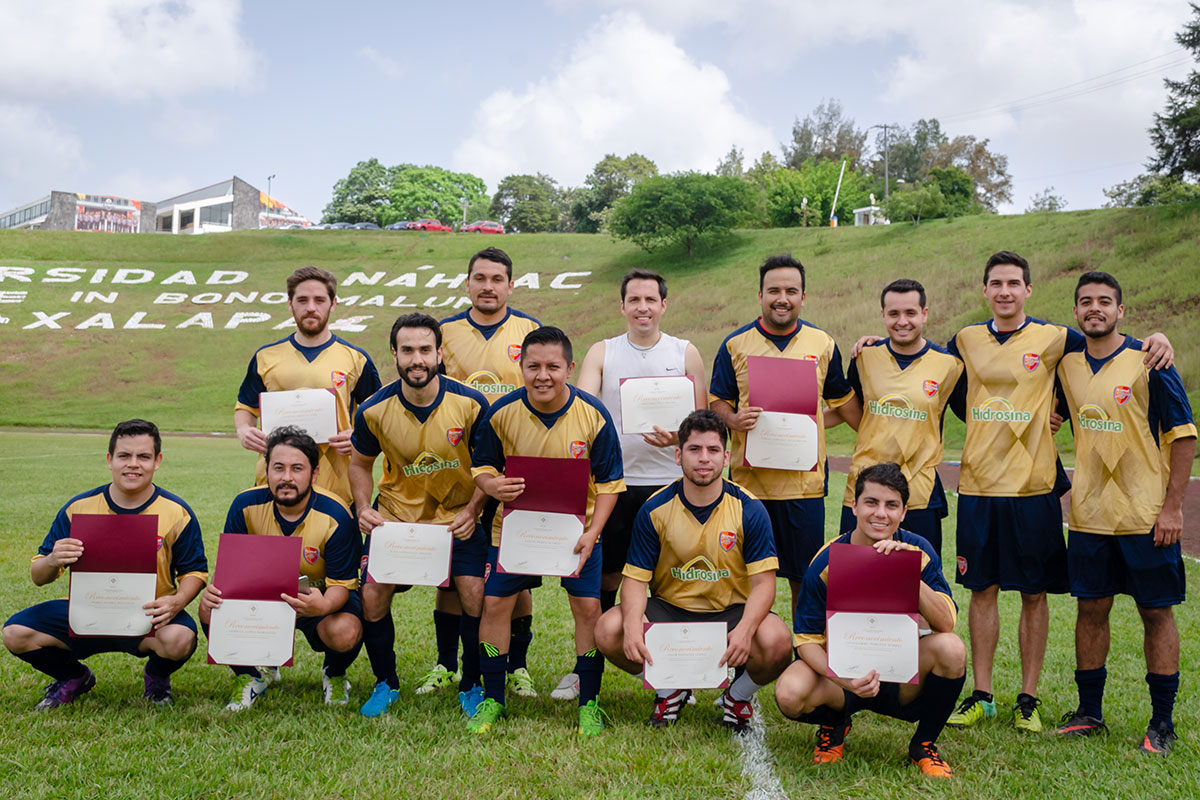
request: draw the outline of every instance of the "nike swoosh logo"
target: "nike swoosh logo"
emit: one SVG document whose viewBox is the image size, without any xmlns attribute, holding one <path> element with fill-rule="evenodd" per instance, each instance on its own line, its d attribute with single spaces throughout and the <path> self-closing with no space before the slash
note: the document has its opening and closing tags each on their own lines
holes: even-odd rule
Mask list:
<svg viewBox="0 0 1200 800">
<path fill-rule="evenodd" d="M 668 366 L 664 368 L 666 372 L 677 372 L 679 368 Z"/>
</svg>

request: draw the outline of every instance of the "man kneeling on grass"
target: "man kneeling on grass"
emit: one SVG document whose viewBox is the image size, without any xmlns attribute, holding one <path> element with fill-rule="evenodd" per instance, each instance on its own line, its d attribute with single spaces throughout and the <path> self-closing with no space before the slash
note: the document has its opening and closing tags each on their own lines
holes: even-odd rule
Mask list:
<svg viewBox="0 0 1200 800">
<path fill-rule="evenodd" d="M 937 556 L 927 539 L 900 529 L 909 494 L 908 483 L 897 464 L 887 463 L 864 468 L 856 480 L 853 508 L 857 527 L 824 546 L 806 572 L 794 617 L 794 642 L 799 658 L 781 675 L 776 685 L 776 701 L 786 717 L 819 725 L 813 763 L 829 763 L 842 759 L 844 739 L 850 728 L 852 713 L 864 709 L 918 724 L 909 746 L 909 756 L 925 775 L 949 778 L 952 771 L 938 753 L 935 743 L 953 709 L 965 679 L 965 645 L 954 632 L 957 610 Z M 825 641 L 829 545 L 835 543 L 869 545 L 884 555 L 900 549 L 919 549 L 923 555 L 918 610 L 933 632 L 919 641 L 919 683 L 913 684 L 882 683 L 876 670 L 854 680 L 827 677 Z"/>
<path fill-rule="evenodd" d="M 683 477 L 651 496 L 636 515 L 621 590 L 621 603 L 604 614 L 596 625 L 596 641 L 601 651 L 615 666 L 639 676 L 649 655 L 643 635 L 643 622 L 727 622 L 729 643 L 720 664 L 736 667 L 736 679 L 719 700 L 725 725 L 738 733 L 748 730 L 753 714 L 751 700 L 757 689 L 775 679 L 791 661 L 786 626 L 771 610 L 775 595 L 777 560 L 769 518 L 761 502 L 721 475 L 729 459 L 726 427 L 715 413 L 706 409 L 693 412 L 680 424 L 675 460 L 682 467 Z M 653 727 L 666 727 L 676 721 L 692 690 L 686 688 L 659 688 L 649 722 Z M 698 579 L 687 574 L 698 561 L 708 567 Z"/>
</svg>

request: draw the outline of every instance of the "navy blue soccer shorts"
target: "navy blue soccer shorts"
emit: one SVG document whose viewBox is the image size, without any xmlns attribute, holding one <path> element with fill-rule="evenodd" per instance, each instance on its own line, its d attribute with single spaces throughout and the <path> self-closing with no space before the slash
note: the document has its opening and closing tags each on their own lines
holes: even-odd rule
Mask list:
<svg viewBox="0 0 1200 800">
<path fill-rule="evenodd" d="M 1185 570 L 1179 541 L 1168 547 L 1155 547 L 1153 533 L 1124 535 L 1095 534 L 1070 530 L 1067 552 L 1072 596 L 1079 598 L 1100 598 L 1123 594 L 1130 595 L 1142 608 L 1159 608 L 1182 604 L 1186 594 Z"/>
<path fill-rule="evenodd" d="M 802 580 L 809 564 L 825 542 L 824 524 L 825 520 L 824 498 L 800 498 L 784 500 L 762 500 L 770 520 L 779 562 L 777 576 L 798 582 Z"/>
<path fill-rule="evenodd" d="M 499 546 L 490 546 L 489 551 L 488 567 L 484 591 L 485 596 L 508 597 L 517 594 L 523 590 L 536 588 L 542 586 L 542 577 L 500 572 L 497 567 Z M 562 587 L 572 596 L 598 599 L 600 595 L 602 556 L 602 539 L 595 544 L 589 557 L 577 577 L 564 577 L 560 579 Z"/>
<path fill-rule="evenodd" d="M 940 559 L 942 555 L 942 543 L 941 520 L 945 515 L 943 510 L 925 509 L 909 509 L 901 524 L 902 529 L 919 535 L 929 541 Z M 851 531 L 856 527 L 857 521 L 850 506 L 842 506 L 839 534 Z"/>
<path fill-rule="evenodd" d="M 303 633 L 312 650 L 321 653 L 326 651 L 326 646 L 320 639 L 317 628 L 321 621 L 332 615 L 324 615 L 316 617 L 296 617 L 296 628 Z M 361 595 L 358 590 L 351 590 L 349 594 L 349 598 L 342 608 L 332 614 L 350 613 L 362 620 L 362 608 Z"/>
<path fill-rule="evenodd" d="M 1062 527 L 1062 513 L 1059 497 L 1052 493 L 1026 497 L 985 497 L 959 494 L 957 525 L 957 583 L 976 592 L 996 585 L 1003 590 L 1014 590 L 1029 594 L 1067 592 L 1069 588 L 1066 545 Z"/>
<path fill-rule="evenodd" d="M 40 603 L 16 613 L 5 622 L 5 626 L 20 625 L 48 635 L 67 645 L 73 657 L 82 660 L 99 653 L 122 652 L 138 657 L 147 657 L 150 651 L 139 651 L 139 646 L 146 637 L 135 636 L 125 637 L 110 636 L 98 637 L 72 637 L 69 632 L 67 599 L 56 599 Z M 196 623 L 186 611 L 181 611 L 167 624 L 184 626 L 195 634 L 197 630 Z"/>
<path fill-rule="evenodd" d="M 627 485 L 626 490 L 618 495 L 616 503 L 599 538 L 604 541 L 602 572 L 606 574 L 620 573 L 625 566 L 634 523 L 637 513 L 648 498 L 664 486 Z"/>
</svg>

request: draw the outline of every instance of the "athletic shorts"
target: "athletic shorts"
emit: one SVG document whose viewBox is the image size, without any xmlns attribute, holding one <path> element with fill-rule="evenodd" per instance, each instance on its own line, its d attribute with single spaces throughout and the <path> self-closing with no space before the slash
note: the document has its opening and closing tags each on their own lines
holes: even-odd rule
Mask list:
<svg viewBox="0 0 1200 800">
<path fill-rule="evenodd" d="M 1045 592 L 1064 593 L 1069 590 L 1066 546 L 1062 528 L 1062 512 L 1058 495 L 1051 493 L 1027 497 L 987 497 L 960 495 L 958 503 L 957 536 L 957 583 L 974 591 L 996 586 L 1004 590 L 1015 590 L 1030 594 Z"/>
<path fill-rule="evenodd" d="M 56 599 L 37 604 L 16 613 L 5 622 L 5 628 L 9 625 L 21 625 L 50 636 L 67 645 L 73 657 L 82 660 L 99 653 L 122 652 L 138 657 L 147 657 L 150 651 L 139 651 L 139 647 L 145 637 L 138 636 L 122 637 L 113 636 L 93 637 L 72 637 L 69 632 L 67 599 Z M 196 633 L 197 627 L 195 622 L 186 611 L 180 611 L 168 624 L 181 625 Z"/>
<path fill-rule="evenodd" d="M 1072 595 L 1078 598 L 1100 598 L 1123 594 L 1131 595 L 1138 604 L 1146 609 L 1178 605 L 1184 601 L 1186 592 L 1185 572 L 1179 541 L 1169 547 L 1155 547 L 1152 532 L 1145 534 L 1121 535 L 1095 534 L 1070 530 L 1067 550 Z"/>
<path fill-rule="evenodd" d="M 659 486 L 639 486 L 627 485 L 626 490 L 617 495 L 617 500 L 602 532 L 601 537 L 605 544 L 603 552 L 602 570 L 603 574 L 620 573 L 625 566 L 632 530 L 637 513 L 648 498 L 663 487 Z"/>
<path fill-rule="evenodd" d="M 508 597 L 527 589 L 532 589 L 542 585 L 543 576 L 531 576 L 500 572 L 497 567 L 499 546 L 490 546 L 489 551 L 488 567 L 485 576 L 484 596 Z M 600 594 L 602 554 L 602 538 L 596 544 L 578 576 L 561 578 L 560 583 L 569 595 L 576 597 L 599 598 Z"/>
<path fill-rule="evenodd" d="M 673 605 L 657 597 L 650 597 L 647 602 L 645 617 L 650 622 L 726 622 L 728 631 L 732 629 L 741 622 L 744 610 L 744 604 L 735 604 L 721 611 L 700 612 L 684 609 Z"/>
<path fill-rule="evenodd" d="M 802 498 L 785 500 L 762 500 L 770 519 L 779 562 L 777 576 L 793 581 L 802 581 L 809 564 L 825 542 L 824 523 L 825 511 L 823 498 Z"/>
<path fill-rule="evenodd" d="M 942 554 L 942 547 L 941 519 L 945 516 L 944 510 L 927 509 L 909 509 L 901 524 L 903 529 L 921 536 L 929 541 L 940 558 Z M 839 532 L 844 533 L 853 530 L 858 524 L 851 508 L 843 505 Z"/>
<path fill-rule="evenodd" d="M 451 577 L 466 576 L 483 578 L 486 569 L 488 550 L 488 537 L 483 526 L 477 524 L 472 536 L 466 540 L 454 539 L 452 544 L 450 573 Z M 360 582 L 364 584 L 378 582 L 368 574 L 369 553 L 371 537 L 369 533 L 366 537 L 360 563 Z M 444 591 L 455 591 L 452 580 L 445 585 L 437 587 Z M 406 591 L 412 586 L 397 586 L 397 592 Z"/>
<path fill-rule="evenodd" d="M 909 722 L 918 722 L 923 711 L 923 695 L 919 695 L 907 705 L 901 705 L 899 698 L 900 683 L 881 682 L 879 692 L 875 697 L 863 698 L 843 688 L 845 708 L 839 711 L 827 706 L 819 706 L 811 712 L 794 717 L 797 721 L 821 725 L 834 725 L 859 711 L 871 711 L 878 714 Z"/>
<path fill-rule="evenodd" d="M 296 628 L 303 633 L 313 651 L 320 653 L 327 649 L 325 645 L 320 639 L 317 629 L 320 622 L 330 615 L 324 615 L 316 617 L 296 617 Z M 349 598 L 342 608 L 332 614 L 349 613 L 362 620 L 362 607 L 361 596 L 358 590 L 349 591 Z"/>
</svg>

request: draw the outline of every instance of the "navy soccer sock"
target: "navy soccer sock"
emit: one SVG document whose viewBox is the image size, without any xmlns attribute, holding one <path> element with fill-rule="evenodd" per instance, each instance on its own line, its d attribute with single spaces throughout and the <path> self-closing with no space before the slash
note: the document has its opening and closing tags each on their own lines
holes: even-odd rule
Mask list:
<svg viewBox="0 0 1200 800">
<path fill-rule="evenodd" d="M 68 651 L 55 647 L 44 647 L 24 653 L 16 654 L 18 658 L 57 681 L 64 681 L 81 677 L 85 672 L 85 666 Z"/>
<path fill-rule="evenodd" d="M 452 614 L 435 609 L 433 613 L 434 619 L 438 663 L 452 673 L 458 672 L 458 648 L 460 621 L 458 615 Z"/>
<path fill-rule="evenodd" d="M 1173 727 L 1172 713 L 1179 684 L 1179 672 L 1170 675 L 1147 672 L 1145 679 L 1149 687 L 1152 706 L 1151 726 L 1164 722 Z"/>
<path fill-rule="evenodd" d="M 943 729 L 947 720 L 954 710 L 965 681 L 965 674 L 956 678 L 947 678 L 931 673 L 927 677 L 919 699 L 922 704 L 922 712 L 917 724 L 916 730 L 910 742 L 910 752 L 914 751 L 917 746 L 925 742 L 935 742 Z"/>
<path fill-rule="evenodd" d="M 480 683 L 479 627 L 480 623 L 480 617 L 470 615 L 464 612 L 460 618 L 460 627 L 459 631 L 462 644 L 462 673 L 459 685 L 459 692 L 467 691 Z"/>
<path fill-rule="evenodd" d="M 584 654 L 577 656 L 575 671 L 579 676 L 580 684 L 579 705 L 583 706 L 588 702 L 597 698 L 599 694 L 604 666 L 604 658 L 595 648 Z"/>
<path fill-rule="evenodd" d="M 485 699 L 492 699 L 503 705 L 505 704 L 505 693 L 509 655 L 505 653 L 500 653 L 497 646 L 482 641 L 479 646 L 480 657 L 479 661 L 484 687 Z"/>
<path fill-rule="evenodd" d="M 601 609 L 602 613 L 612 608 L 616 605 L 618 591 L 601 589 L 600 594 Z"/>
<path fill-rule="evenodd" d="M 532 638 L 531 628 L 533 615 L 526 615 L 513 619 L 511 624 L 510 647 L 508 658 L 508 672 L 527 667 L 527 654 Z"/>
<path fill-rule="evenodd" d="M 184 666 L 190 658 L 191 654 L 181 660 L 173 660 L 167 659 L 155 653 L 151 652 L 148 657 L 148 659 L 145 669 L 146 673 L 155 677 L 166 678 Z"/>
<path fill-rule="evenodd" d="M 363 620 L 363 641 L 371 667 L 377 682 L 384 682 L 392 691 L 400 688 L 396 669 L 394 621 L 389 611 L 381 620 L 373 621 Z"/>
<path fill-rule="evenodd" d="M 329 648 L 325 650 L 323 666 L 326 674 L 330 677 L 342 677 L 357 657 L 362 648 L 361 640 L 347 652 L 339 652 Z"/>
<path fill-rule="evenodd" d="M 1107 673 L 1105 666 L 1096 669 L 1088 670 L 1075 670 L 1075 681 L 1077 685 L 1079 698 L 1079 711 L 1086 715 L 1102 720 L 1103 716 L 1102 705 Z"/>
</svg>

